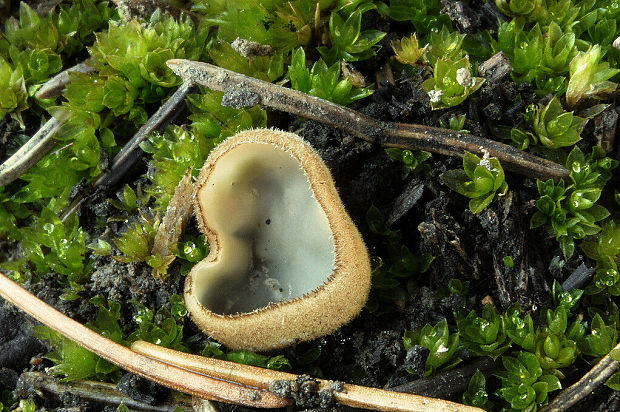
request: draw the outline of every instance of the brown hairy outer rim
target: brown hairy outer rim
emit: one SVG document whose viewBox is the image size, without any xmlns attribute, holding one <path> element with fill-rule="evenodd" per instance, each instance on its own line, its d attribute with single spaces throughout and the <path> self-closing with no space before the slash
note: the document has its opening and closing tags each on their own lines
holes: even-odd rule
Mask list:
<svg viewBox="0 0 620 412">
<path fill-rule="evenodd" d="M 194 203 L 198 223 L 210 246 L 210 253 L 204 260 L 195 265 L 187 277 L 185 285 L 185 303 L 195 323 L 206 333 L 232 349 L 263 351 L 285 347 L 300 341 L 307 341 L 333 332 L 356 317 L 364 306 L 370 289 L 371 271 L 367 250 L 360 234 L 344 208 L 328 168 L 317 153 L 297 135 L 272 129 L 255 129 L 242 132 L 228 139 L 212 151 L 202 169 L 198 182 Z M 197 269 L 201 263 L 214 262 L 218 260 L 221 247 L 217 233 L 209 226 L 208 217 L 203 215 L 198 194 L 202 190 L 216 164 L 232 149 L 244 143 L 260 143 L 273 145 L 294 157 L 309 180 L 313 194 L 326 215 L 332 233 L 335 246 L 335 268 L 321 287 L 301 297 L 266 306 L 247 313 L 228 315 L 217 314 L 204 307 L 198 300 L 194 279 L 200 273 Z"/>
</svg>

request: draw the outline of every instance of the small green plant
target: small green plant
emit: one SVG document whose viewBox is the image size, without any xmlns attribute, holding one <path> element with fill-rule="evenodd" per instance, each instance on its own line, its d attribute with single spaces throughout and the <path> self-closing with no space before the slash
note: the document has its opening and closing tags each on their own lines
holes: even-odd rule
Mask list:
<svg viewBox="0 0 620 412">
<path fill-rule="evenodd" d="M 423 82 L 422 86 L 429 96 L 432 110 L 452 107 L 461 103 L 470 95 L 480 88 L 485 79 L 472 76 L 471 65 L 467 56 L 455 61 L 443 58 L 439 58 L 434 65 L 433 77 L 428 79 Z"/>
<path fill-rule="evenodd" d="M 604 151 L 596 145 L 587 157 L 578 147 L 574 147 L 567 158 L 566 165 L 570 172 L 571 183 L 567 187 L 563 180 L 556 184 L 551 180 L 545 182 L 537 181 L 537 185 L 540 196 L 536 205 L 537 209 L 530 221 L 530 228 L 545 226 L 549 232 L 555 234 L 566 260 L 573 256 L 576 239 L 583 239 L 586 235 L 596 235 L 602 228 L 596 223 L 609 216 L 609 211 L 603 206 L 596 203 L 600 197 L 605 184 L 611 177 L 611 171 L 617 167 L 618 162 L 605 156 Z"/>
<path fill-rule="evenodd" d="M 428 161 L 432 156 L 430 152 L 422 151 L 417 151 L 413 152 L 406 149 L 390 148 L 385 150 L 389 157 L 394 160 L 403 162 L 401 175 L 402 179 L 406 179 L 411 172 L 418 173 L 420 172 L 426 176 L 430 173 L 430 165 Z"/>
<path fill-rule="evenodd" d="M 404 64 L 415 65 L 422 56 L 426 53 L 428 46 L 420 47 L 415 33 L 408 37 L 404 37 L 399 41 L 396 40 L 392 41 L 391 46 L 395 54 L 395 59 Z"/>
<path fill-rule="evenodd" d="M 172 57 L 201 58 L 205 45 L 200 43 L 201 35 L 190 20 L 180 22 L 155 12 L 147 25 L 143 25 L 136 20 L 120 23 L 109 21 L 109 31 L 97 34 L 95 44 L 89 49 L 91 56 L 90 64 L 97 68 L 97 72 L 89 75 L 76 73 L 70 75 L 70 81 L 63 95 L 66 100 L 47 109 L 54 117 L 65 122 L 54 136 L 59 142 L 58 150 L 52 152 L 19 179 L 29 182 L 19 192 L 20 202 L 30 202 L 42 198 L 58 198 L 66 202 L 71 188 L 82 179 L 91 180 L 100 175 L 107 159 L 119 151 L 115 140 L 128 138 L 148 117 L 145 105 L 159 101 L 169 93 L 169 88 L 180 81 L 165 64 L 165 59 Z"/>
<path fill-rule="evenodd" d="M 170 305 L 159 308 L 156 312 L 139 303 L 135 302 L 136 310 L 133 320 L 137 325 L 137 329 L 124 339 L 119 323 L 121 308 L 120 303 L 109 301 L 99 295 L 89 301 L 98 309 L 96 319 L 86 324 L 89 328 L 115 342 L 127 346 L 138 339 L 182 351 L 188 351 L 187 345 L 183 342 L 183 326 L 179 324 L 188 313 L 184 305 L 182 295 L 172 295 L 170 299 Z M 108 362 L 60 334 L 45 326 L 37 326 L 35 330 L 35 336 L 40 339 L 49 341 L 53 351 L 45 356 L 56 364 L 49 371 L 56 375 L 63 375 L 62 381 L 68 381 L 80 379 L 94 379 L 110 381 L 118 381 L 121 376 L 121 369 Z"/>
<path fill-rule="evenodd" d="M 62 381 L 68 381 L 82 379 L 93 379 L 118 381 L 121 376 L 121 369 L 106 361 L 69 339 L 45 326 L 36 326 L 35 331 L 35 336 L 40 339 L 49 341 L 54 350 L 45 356 L 56 364 L 48 371 L 55 375 L 63 375 Z M 104 298 L 97 297 L 90 300 L 98 309 L 96 321 L 89 322 L 86 326 L 114 341 L 121 344 L 125 344 L 118 321 L 120 317 L 120 304 L 111 301 L 106 303 Z"/>
<path fill-rule="evenodd" d="M 536 336 L 532 319 L 530 315 L 522 316 L 522 312 L 520 307 L 517 303 L 507 309 L 503 317 L 504 321 L 504 325 L 506 333 L 512 342 L 526 350 L 533 350 L 535 347 L 535 338 Z"/>
<path fill-rule="evenodd" d="M 416 32 L 422 35 L 430 33 L 433 29 L 438 30 L 443 27 L 447 27 L 451 28 L 451 21 L 447 14 L 442 13 L 443 5 L 439 0 L 388 0 L 387 4 L 383 2 L 377 2 L 378 11 L 396 21 L 410 21 L 414 27 Z"/>
<path fill-rule="evenodd" d="M 171 58 L 185 58 L 195 60 L 200 59 L 204 52 L 204 42 L 206 33 L 196 29 L 190 19 L 180 21 L 164 16 L 157 11 L 151 16 L 149 25 L 144 26 L 137 20 L 133 20 L 126 23 L 118 24 L 110 23 L 107 31 L 97 34 L 95 43 L 89 50 L 93 58 L 95 67 L 108 75 L 122 75 L 132 87 L 145 88 L 141 97 L 145 102 L 159 100 L 163 95 L 160 87 L 171 87 L 181 82 L 165 64 L 165 61 Z"/>
<path fill-rule="evenodd" d="M 578 51 L 576 45 L 576 34 L 570 31 L 563 33 L 559 25 L 555 22 L 551 22 L 548 28 L 547 35 L 544 39 L 541 65 L 543 70 L 552 74 L 564 74 L 568 72 L 569 64 L 573 58 L 577 55 Z"/>
<path fill-rule="evenodd" d="M 565 306 L 561 305 L 554 310 L 548 309 L 541 314 L 541 322 L 545 322 L 538 332 L 536 338 L 535 349 L 535 353 L 542 368 L 546 370 L 555 370 L 572 365 L 579 353 L 576 341 L 581 339 L 585 330 L 577 319 L 568 329 L 568 314 Z M 563 376 L 557 371 L 555 375 Z"/>
<path fill-rule="evenodd" d="M 462 400 L 464 404 L 473 406 L 487 410 L 491 410 L 493 403 L 489 400 L 489 396 L 486 390 L 486 380 L 484 374 L 479 370 L 477 370 L 472 376 L 469 382 L 467 391 L 464 392 L 462 396 Z"/>
<path fill-rule="evenodd" d="M 6 114 L 11 113 L 11 116 L 23 124 L 20 113 L 24 110 L 28 108 L 27 101 L 27 92 L 22 72 L 19 68 L 14 69 L 5 59 L 0 56 L 0 89 L 4 90 L 0 97 L 0 118 L 3 118 Z"/>
<path fill-rule="evenodd" d="M 513 68 L 512 77 L 515 81 L 531 83 L 535 81 L 539 94 L 544 95 L 550 93 L 557 95 L 563 94 L 567 88 L 566 79 L 568 72 L 569 63 L 577 54 L 577 41 L 575 33 L 567 26 L 563 25 L 560 18 L 555 22 L 547 18 L 539 18 L 541 13 L 534 13 L 539 16 L 533 19 L 538 23 L 526 31 L 526 20 L 522 18 L 515 18 L 508 22 L 499 23 L 497 41 L 492 41 L 494 52 L 503 51 L 509 59 Z M 545 12 L 551 9 L 537 5 L 536 10 Z M 558 12 L 562 12 L 561 8 L 550 13 L 552 17 L 558 16 Z"/>
<path fill-rule="evenodd" d="M 245 39 L 264 45 L 268 45 L 279 53 L 285 53 L 300 46 L 310 46 L 314 44 L 324 35 L 327 28 L 327 14 L 340 5 L 334 0 L 297 0 L 289 2 L 258 1 L 252 0 L 240 0 L 233 2 L 218 0 L 193 0 L 191 10 L 204 16 L 200 24 L 217 35 L 217 39 L 231 43 L 237 38 Z"/>
<path fill-rule="evenodd" d="M 537 0 L 495 0 L 495 3 L 498 9 L 503 13 L 508 16 L 525 16 L 531 14 L 536 8 L 540 2 Z"/>
<path fill-rule="evenodd" d="M 22 257 L 15 261 L 2 263 L 2 267 L 13 271 L 13 278 L 20 281 L 31 279 L 36 280 L 42 275 L 52 272 L 59 274 L 58 280 L 66 288 L 66 292 L 61 297 L 66 300 L 72 300 L 77 298 L 77 293 L 83 290 L 83 285 L 89 278 L 91 270 L 91 263 L 86 257 L 86 243 L 87 235 L 80 226 L 77 215 L 72 215 L 63 223 L 56 211 L 59 205 L 53 200 L 47 206 L 42 208 L 40 216 L 31 219 L 31 226 L 22 228 L 16 234 L 21 240 Z"/>
<path fill-rule="evenodd" d="M 342 60 L 351 62 L 352 61 L 365 60 L 375 55 L 375 46 L 387 33 L 376 30 L 361 30 L 361 22 L 363 13 L 371 9 L 376 8 L 372 3 L 366 3 L 354 11 L 344 19 L 339 13 L 335 11 L 331 13 L 329 21 L 329 30 L 331 47 L 322 46 L 317 49 L 327 64 L 332 65 L 338 63 Z"/>
<path fill-rule="evenodd" d="M 153 268 L 153 274 L 156 276 L 166 277 L 168 267 L 174 259 L 174 256 L 163 257 L 158 253 L 152 254 L 155 236 L 161 223 L 161 218 L 159 213 L 153 213 L 150 209 L 146 210 L 141 209 L 139 212 L 139 218 L 127 227 L 126 231 L 119 237 L 114 240 L 114 244 L 125 256 L 112 256 L 115 260 L 126 263 L 143 261 Z"/>
<path fill-rule="evenodd" d="M 186 344 L 182 341 L 183 337 L 183 326 L 178 324 L 188 313 L 184 305 L 182 296 L 174 294 L 170 298 L 170 308 L 164 306 L 160 308 L 155 312 L 141 303 L 135 302 L 136 310 L 133 321 L 138 325 L 138 328 L 128 336 L 128 341 L 144 340 L 164 347 L 186 352 L 189 350 Z"/>
<path fill-rule="evenodd" d="M 536 410 L 536 405 L 545 404 L 548 399 L 548 393 L 562 388 L 559 379 L 555 375 L 549 374 L 545 374 L 535 355 L 531 353 L 520 351 L 516 357 L 508 356 L 502 356 L 502 363 L 505 369 L 495 374 L 502 382 L 502 387 L 495 393 L 501 398 L 507 401 L 512 408 L 519 410 Z"/>
<path fill-rule="evenodd" d="M 114 242 L 118 249 L 127 256 L 120 256 L 114 257 L 118 260 L 125 263 L 139 261 L 146 261 L 150 254 L 153 244 L 154 237 L 161 222 L 160 215 L 151 215 L 146 212 L 141 212 L 137 221 L 130 225 L 122 236 L 114 240 Z"/>
<path fill-rule="evenodd" d="M 213 357 L 218 359 L 227 360 L 233 362 L 261 367 L 274 370 L 290 370 L 291 366 L 290 361 L 283 355 L 270 356 L 262 355 L 247 350 L 224 352 L 221 348 L 221 344 L 215 342 L 211 342 L 206 345 L 202 352 L 203 356 Z"/>
<path fill-rule="evenodd" d="M 218 38 L 209 50 L 209 56 L 213 59 L 213 63 L 223 68 L 234 71 L 269 82 L 279 79 L 284 74 L 284 54 L 276 52 L 267 55 L 244 56 L 234 49 L 231 44 Z"/>
<path fill-rule="evenodd" d="M 47 49 L 58 52 L 63 51 L 70 54 L 80 51 L 92 38 L 92 33 L 100 28 L 110 20 L 118 17 L 114 9 L 105 1 L 96 2 L 91 0 L 77 0 L 69 7 L 61 6 L 58 12 L 51 11 L 47 16 L 40 16 L 26 3 L 20 3 L 19 19 L 11 18 L 6 21 L 4 35 L 9 43 L 19 48 L 42 49 Z"/>
<path fill-rule="evenodd" d="M 479 318 L 473 309 L 467 316 L 459 314 L 455 315 L 458 330 L 461 337 L 461 344 L 473 354 L 477 356 L 489 356 L 495 359 L 508 350 L 511 345 L 504 329 L 504 321 L 492 305 L 485 305 Z"/>
<path fill-rule="evenodd" d="M 205 258 L 209 252 L 209 246 L 204 236 L 195 237 L 191 236 L 184 236 L 181 241 L 177 243 L 173 249 L 175 255 L 179 258 L 181 265 L 181 274 L 186 275 L 196 263 Z"/>
<path fill-rule="evenodd" d="M 122 192 L 117 192 L 117 196 L 118 200 L 114 199 L 108 199 L 107 201 L 117 209 L 130 212 L 137 212 L 139 208 L 145 207 L 150 198 L 150 194 L 143 191 L 139 183 L 135 192 L 127 183 L 123 188 Z"/>
<path fill-rule="evenodd" d="M 581 101 L 587 98 L 599 98 L 611 93 L 616 90 L 617 84 L 608 80 L 619 72 L 620 69 L 610 68 L 608 62 L 601 62 L 602 55 L 601 46 L 596 44 L 584 52 L 579 52 L 571 61 L 569 66 L 570 78 L 566 92 L 566 100 L 568 107 L 577 107 Z"/>
<path fill-rule="evenodd" d="M 590 330 L 590 333 L 586 335 L 578 342 L 580 350 L 586 355 L 598 358 L 605 356 L 616 346 L 618 340 L 617 319 L 611 319 L 606 322 L 600 314 L 596 313 L 592 319 Z"/>
<path fill-rule="evenodd" d="M 35 412 L 36 410 L 36 405 L 34 401 L 29 399 L 21 399 L 19 403 L 19 409 L 23 412 Z"/>
<path fill-rule="evenodd" d="M 24 127 L 21 117 L 21 112 L 29 107 L 28 98 L 34 96 L 40 85 L 62 69 L 61 53 L 67 57 L 74 55 L 92 41 L 94 31 L 99 29 L 109 20 L 118 17 L 106 1 L 78 0 L 69 7 L 61 6 L 58 12 L 53 11 L 44 16 L 40 16 L 23 1 L 20 5 L 19 19 L 10 18 L 6 21 L 3 39 L 4 44 L 0 45 L 0 87 L 3 91 L 0 101 L 0 119 L 9 112 Z M 32 99 L 30 100 L 44 107 L 48 106 L 51 102 Z"/>
<path fill-rule="evenodd" d="M 403 341 L 404 346 L 407 351 L 416 345 L 423 346 L 431 350 L 426 361 L 426 367 L 425 376 L 429 376 L 433 374 L 440 368 L 451 368 L 462 360 L 454 355 L 459 346 L 459 333 L 450 334 L 446 318 L 434 325 L 427 324 L 423 327 L 415 331 L 406 330 L 404 334 Z"/>
<path fill-rule="evenodd" d="M 448 281 L 448 285 L 446 287 L 442 287 L 435 290 L 433 296 L 436 298 L 441 299 L 449 297 L 454 294 L 455 294 L 461 297 L 463 301 L 463 308 L 467 300 L 467 296 L 469 291 L 470 281 L 462 281 L 457 278 L 452 278 Z"/>
<path fill-rule="evenodd" d="M 428 270 L 434 258 L 429 253 L 414 254 L 406 245 L 402 244 L 402 234 L 398 231 L 394 231 L 389 229 L 381 212 L 373 204 L 366 213 L 366 221 L 370 231 L 385 238 L 389 255 L 384 259 L 378 256 L 371 256 L 372 274 L 372 290 L 366 306 L 367 310 L 374 312 L 379 308 L 380 302 L 387 302 L 402 306 L 414 293 L 417 283 L 417 277 Z"/>
<path fill-rule="evenodd" d="M 555 307 L 557 308 L 561 306 L 565 308 L 567 315 L 570 315 L 572 309 L 579 301 L 584 293 L 584 290 L 578 289 L 574 289 L 570 291 L 565 291 L 561 285 L 557 280 L 554 280 L 552 287 L 552 296 Z"/>
<path fill-rule="evenodd" d="M 341 105 L 348 105 L 354 101 L 365 98 L 373 93 L 372 89 L 368 87 L 360 88 L 354 88 L 353 84 L 349 78 L 341 78 L 341 67 L 338 61 L 329 66 L 321 59 L 314 63 L 310 71 L 306 65 L 306 59 L 304 50 L 300 48 L 292 52 L 291 66 L 289 66 L 288 75 L 291 81 L 292 88 L 317 97 L 328 100 Z"/>
<path fill-rule="evenodd" d="M 603 293 L 607 293 L 613 296 L 620 296 L 620 274 L 618 270 L 620 263 L 620 227 L 615 220 L 610 220 L 602 226 L 600 235 L 598 239 L 585 241 L 580 246 L 589 257 L 597 262 L 595 275 L 590 285 L 586 286 L 585 293 L 593 295 Z"/>
<path fill-rule="evenodd" d="M 503 51 L 510 61 L 513 69 L 512 78 L 517 82 L 525 82 L 530 83 L 543 72 L 541 66 L 543 59 L 543 36 L 539 25 L 537 24 L 528 31 L 524 30 L 525 22 L 523 19 L 513 19 L 509 22 L 500 23 L 498 29 L 497 42 L 494 46 L 495 51 Z"/>
<path fill-rule="evenodd" d="M 587 120 L 587 119 L 579 117 L 570 112 L 565 112 L 557 98 L 553 97 L 547 105 L 528 109 L 525 116 L 525 122 L 531 126 L 533 133 L 528 132 L 518 129 L 511 129 L 511 140 L 521 149 L 526 149 L 531 143 L 535 144 L 539 144 L 549 149 L 572 146 L 581 139 L 580 133 Z"/>
<path fill-rule="evenodd" d="M 456 131 L 460 131 L 464 133 L 469 133 L 469 131 L 464 129 L 466 118 L 466 114 L 459 114 L 461 115 L 451 116 L 447 123 L 443 118 L 438 119 L 441 127 Z"/>
<path fill-rule="evenodd" d="M 451 170 L 444 173 L 440 176 L 443 182 L 451 189 L 466 197 L 470 198 L 469 207 L 472 213 L 479 213 L 490 204 L 495 197 L 504 195 L 508 189 L 503 169 L 497 158 L 489 158 L 486 154 L 482 159 L 472 153 L 465 151 L 463 158 L 463 169 Z"/>
<path fill-rule="evenodd" d="M 456 31 L 451 31 L 445 25 L 440 29 L 442 30 L 432 29 L 429 35 L 429 49 L 425 57 L 426 57 L 431 65 L 436 65 L 437 61 L 441 59 L 451 62 L 459 61 L 464 57 L 465 53 L 462 47 L 465 36 Z"/>
</svg>

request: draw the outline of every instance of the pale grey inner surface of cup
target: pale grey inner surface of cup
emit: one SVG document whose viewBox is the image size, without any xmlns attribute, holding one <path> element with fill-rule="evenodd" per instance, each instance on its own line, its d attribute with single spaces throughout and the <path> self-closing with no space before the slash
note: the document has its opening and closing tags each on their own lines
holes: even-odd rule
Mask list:
<svg viewBox="0 0 620 412">
<path fill-rule="evenodd" d="M 220 243 L 218 258 L 210 263 L 200 263 L 195 281 L 200 303 L 212 312 L 229 315 L 254 311 L 270 304 L 302 297 L 325 284 L 335 267 L 335 243 L 327 217 L 313 193 L 307 176 L 296 159 L 284 150 L 266 143 L 245 143 L 234 148 L 220 157 L 199 194 L 203 211 L 209 226 L 216 232 Z"/>
</svg>

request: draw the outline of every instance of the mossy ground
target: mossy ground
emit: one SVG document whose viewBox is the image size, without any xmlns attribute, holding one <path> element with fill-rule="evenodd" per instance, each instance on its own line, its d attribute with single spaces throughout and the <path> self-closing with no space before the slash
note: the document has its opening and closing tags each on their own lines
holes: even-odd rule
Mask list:
<svg viewBox="0 0 620 412">
<path fill-rule="evenodd" d="M 316 122 L 295 118 L 283 113 L 269 113 L 268 125 L 299 134 L 316 149 L 329 166 L 346 208 L 363 235 L 371 255 L 387 256 L 386 237 L 371 232 L 365 215 L 372 204 L 386 217 L 397 216 L 390 229 L 401 231 L 403 244 L 413 251 L 431 254 L 435 259 L 429 269 L 414 282 L 409 299 L 383 303 L 374 311 L 363 311 L 359 317 L 332 335 L 278 352 L 293 360 L 293 372 L 376 387 L 394 387 L 417 378 L 403 369 L 407 357 L 407 367 L 424 372 L 424 364 L 407 354 L 402 340 L 404 331 L 436 323 L 462 307 L 479 308 L 481 300 L 490 297 L 501 312 L 513 303 L 519 302 L 526 313 L 536 314 L 542 308 L 553 307 L 550 288 L 553 280 L 563 281 L 583 263 L 594 265 L 578 247 L 572 259 L 561 267 L 550 265 L 553 256 L 563 256 L 558 243 L 540 229 L 535 231 L 529 230 L 529 218 L 534 211 L 537 195 L 535 181 L 513 174 L 507 176 L 510 192 L 476 216 L 468 210 L 466 199 L 448 190 L 439 177 L 444 171 L 461 167 L 461 160 L 434 154 L 428 175 L 412 173 L 406 180 L 401 178 L 402 164 L 391 159 L 382 148 Z M 477 93 L 455 108 L 431 112 L 428 96 L 422 86 L 423 79 L 419 71 L 417 77 L 380 84 L 374 95 L 351 105 L 357 110 L 382 120 L 439 126 L 439 122 L 464 113 L 467 117 L 464 128 L 477 135 L 491 136 L 494 124 L 515 124 L 524 107 L 540 100 L 531 84 L 516 84 L 508 77 L 495 82 L 487 81 Z M 59 299 L 66 289 L 49 276 L 25 285 L 41 298 L 82 323 L 93 320 L 98 312 L 87 300 L 98 295 L 121 303 L 120 327 L 127 334 L 134 329 L 135 301 L 157 308 L 169 304 L 171 294 L 182 293 L 183 281 L 180 264 L 172 264 L 165 282 L 153 277 L 149 266 L 144 263 L 121 263 L 106 257 L 94 256 L 92 275 L 80 299 L 72 301 Z M 5 387 L 15 388 L 17 375 L 26 370 L 41 370 L 52 365 L 50 361 L 30 362 L 46 352 L 42 343 L 32 336 L 31 322 L 4 302 L 0 308 L 0 329 L 12 332 L 0 334 L 0 353 L 11 360 L 3 363 L 0 355 L 0 381 Z M 91 239 L 117 237 L 124 230 L 123 222 L 115 222 L 102 227 L 99 223 L 119 214 L 106 200 L 116 189 L 90 200 L 80 212 L 80 223 Z M 374 79 L 376 72 L 392 54 L 389 42 L 411 29 L 405 24 L 384 19 L 370 11 L 363 20 L 363 29 L 379 29 L 387 33 L 376 56 L 355 65 L 367 79 Z M 467 8 L 466 13 L 450 7 L 450 17 L 457 28 L 467 22 L 470 31 L 496 24 L 492 8 L 477 7 Z M 25 115 L 26 130 L 20 131 L 17 122 L 6 117 L 0 124 L 0 158 L 13 151 L 14 134 L 32 135 L 38 126 L 38 117 Z M 603 385 L 574 410 L 616 410 L 620 401 L 616 393 Z M 74 397 L 36 399 L 37 405 L 51 409 L 77 407 L 98 411 L 102 407 Z M 168 394 L 127 376 L 122 379 L 124 390 L 144 400 Z M 197 353 L 208 341 L 189 319 L 180 320 L 186 340 Z M 455 293 L 440 297 L 434 292 L 446 286 L 453 277 L 470 283 L 467 300 Z M 147 171 L 144 161 L 137 163 L 118 186 L 128 183 L 133 186 Z M 563 383 L 565 387 L 582 376 L 590 365 L 579 361 Z M 593 123 L 583 131 L 581 145 L 585 153 L 595 140 Z M 0 249 L 1 260 L 10 260 L 18 252 L 2 241 Z M 410 192 L 417 187 L 416 201 L 404 204 L 402 194 Z M 464 349 L 458 353 L 465 363 L 475 358 Z M 502 263 L 508 255 L 517 263 L 512 269 Z M 196 234 L 198 230 L 192 221 L 186 232 Z M 618 143 L 610 156 L 619 159 Z M 617 174 L 611 184 L 618 188 L 620 180 Z M 496 381 L 486 390 L 490 393 L 498 387 Z M 247 410 L 221 405 L 222 410 Z M 451 398 L 460 402 L 460 394 L 452 393 Z M 514 103 L 518 94 L 521 103 Z"/>
</svg>

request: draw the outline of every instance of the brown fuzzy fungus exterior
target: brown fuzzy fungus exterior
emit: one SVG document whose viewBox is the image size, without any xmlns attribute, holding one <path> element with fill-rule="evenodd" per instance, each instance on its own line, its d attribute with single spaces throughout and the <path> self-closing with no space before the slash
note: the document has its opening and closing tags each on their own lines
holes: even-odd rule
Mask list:
<svg viewBox="0 0 620 412">
<path fill-rule="evenodd" d="M 226 140 L 211 153 L 202 169 L 196 188 L 194 204 L 199 225 L 210 245 L 210 255 L 193 267 L 185 282 L 185 303 L 194 320 L 203 331 L 230 348 L 263 351 L 279 348 L 320 337 L 333 332 L 356 317 L 364 306 L 370 289 L 371 272 L 368 254 L 360 234 L 345 210 L 328 169 L 318 154 L 300 138 L 293 134 L 271 129 L 257 129 L 242 132 Z"/>
</svg>

